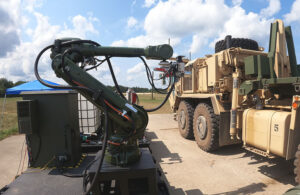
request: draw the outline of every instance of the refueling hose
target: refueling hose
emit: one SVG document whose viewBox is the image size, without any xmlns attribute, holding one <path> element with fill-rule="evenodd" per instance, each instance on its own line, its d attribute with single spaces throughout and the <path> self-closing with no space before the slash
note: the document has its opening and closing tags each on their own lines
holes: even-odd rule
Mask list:
<svg viewBox="0 0 300 195">
<path fill-rule="evenodd" d="M 169 83 L 168 87 L 167 87 L 163 89 L 157 89 L 155 86 L 153 79 L 152 74 L 148 65 L 143 57 L 139 57 L 142 61 L 143 62 L 145 67 L 148 80 L 149 84 L 153 87 L 153 89 L 159 93 L 163 94 L 167 94 L 168 93 L 164 91 L 167 90 L 170 86 L 171 82 L 171 78 L 169 81 Z"/>
<path fill-rule="evenodd" d="M 169 91 L 162 103 L 158 106 L 154 108 L 150 109 L 145 109 L 146 112 L 153 112 L 161 108 L 167 101 L 173 90 L 175 86 L 175 83 L 173 83 L 170 90 Z"/>
</svg>

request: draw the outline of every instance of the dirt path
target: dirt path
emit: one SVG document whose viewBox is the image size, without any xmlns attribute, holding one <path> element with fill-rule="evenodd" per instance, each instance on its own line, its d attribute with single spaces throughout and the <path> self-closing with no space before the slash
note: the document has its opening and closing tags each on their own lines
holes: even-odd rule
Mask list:
<svg viewBox="0 0 300 195">
<path fill-rule="evenodd" d="M 23 144 L 24 144 L 24 145 L 22 153 L 22 162 L 24 159 L 24 154 L 26 145 L 24 143 L 25 139 L 24 135 L 15 135 L 17 136 L 12 136 L 0 141 L 0 189 L 11 182 L 12 182 L 17 173 L 18 168 L 21 158 L 21 151 Z M 27 155 L 26 153 L 25 158 L 24 166 L 23 170 L 27 169 Z M 21 168 L 23 163 L 20 164 Z M 20 169 L 19 174 L 21 171 Z"/>
</svg>

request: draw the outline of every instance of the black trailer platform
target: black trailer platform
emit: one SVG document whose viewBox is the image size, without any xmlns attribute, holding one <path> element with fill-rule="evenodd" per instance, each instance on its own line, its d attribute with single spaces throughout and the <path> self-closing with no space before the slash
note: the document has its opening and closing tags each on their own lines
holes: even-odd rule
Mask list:
<svg viewBox="0 0 300 195">
<path fill-rule="evenodd" d="M 87 155 L 78 168 L 68 169 L 62 173 L 56 169 L 50 169 L 44 170 L 28 168 L 28 169 L 11 183 L 0 191 L 0 195 L 33 195 L 37 194 L 41 195 L 66 194 L 83 194 L 83 177 L 80 177 L 89 163 L 95 159 L 96 155 L 95 153 Z M 154 169 L 157 173 L 152 156 L 148 148 L 140 148 L 142 153 L 141 160 L 129 167 L 125 168 L 109 165 L 105 163 L 103 164 L 99 178 L 99 184 L 103 181 L 112 180 L 115 186 L 121 186 L 128 185 L 124 187 L 127 190 L 121 192 L 117 190 L 115 194 L 135 194 L 140 194 L 135 191 L 141 189 L 133 189 L 133 192 L 129 189 L 142 186 L 138 184 L 144 179 L 137 179 L 144 175 L 144 178 L 150 178 L 149 174 L 152 174 Z M 161 181 L 155 179 L 156 185 L 155 187 L 159 192 L 154 194 L 168 194 L 166 187 L 163 190 Z M 93 164 L 89 170 L 89 174 L 93 174 L 96 164 Z M 154 193 L 153 189 L 148 189 L 150 192 L 142 194 L 152 194 Z M 153 180 L 146 179 L 149 185 L 152 185 Z M 137 182 L 138 185 L 132 184 L 131 180 Z M 157 174 L 153 178 L 159 178 Z M 112 181 L 108 184 L 111 185 Z"/>
</svg>

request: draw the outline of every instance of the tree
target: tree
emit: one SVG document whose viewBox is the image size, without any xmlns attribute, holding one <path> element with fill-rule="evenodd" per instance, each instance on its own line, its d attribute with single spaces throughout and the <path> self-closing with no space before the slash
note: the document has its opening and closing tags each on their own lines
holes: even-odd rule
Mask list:
<svg viewBox="0 0 300 195">
<path fill-rule="evenodd" d="M 14 86 L 20 85 L 28 82 L 26 81 L 18 81 L 14 83 Z"/>
<path fill-rule="evenodd" d="M 7 88 L 9 88 L 22 84 L 27 82 L 25 81 L 18 81 L 14 83 L 12 82 L 14 81 L 10 81 L 5 78 L 0 78 L 0 94 L 2 97 L 5 93 Z"/>
<path fill-rule="evenodd" d="M 9 88 L 13 87 L 14 85 L 14 83 L 13 82 L 8 80 L 5 78 L 0 78 L 0 93 L 1 95 L 5 94 L 6 89 Z"/>
</svg>

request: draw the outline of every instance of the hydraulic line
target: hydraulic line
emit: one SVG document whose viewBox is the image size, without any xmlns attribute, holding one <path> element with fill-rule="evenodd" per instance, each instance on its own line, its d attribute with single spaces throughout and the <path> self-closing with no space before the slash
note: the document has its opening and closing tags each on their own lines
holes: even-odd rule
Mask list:
<svg viewBox="0 0 300 195">
<path fill-rule="evenodd" d="M 110 70 L 113 81 L 115 85 L 116 89 L 120 96 L 124 99 L 126 99 L 120 89 L 117 81 L 113 70 L 112 65 L 108 56 L 104 56 L 106 57 L 108 66 Z"/>
<path fill-rule="evenodd" d="M 108 106 L 104 105 L 104 109 L 105 123 L 105 132 L 103 142 L 103 146 L 101 152 L 100 160 L 94 176 L 89 188 L 87 190 L 86 187 L 86 183 L 84 180 L 83 185 L 83 191 L 85 195 L 89 195 L 89 194 L 95 185 L 97 180 L 99 176 L 100 171 L 103 163 L 104 158 L 107 145 L 108 139 L 108 116 L 107 107 Z M 86 176 L 86 172 L 85 170 L 84 177 L 85 178 Z M 92 161 L 94 162 L 98 161 L 96 160 L 97 161 Z"/>
<path fill-rule="evenodd" d="M 168 87 L 167 87 L 163 89 L 157 89 L 154 83 L 153 79 L 152 74 L 149 67 L 146 62 L 144 58 L 142 57 L 138 57 L 141 59 L 145 66 L 147 76 L 148 80 L 148 81 L 153 88 L 154 89 L 159 93 L 163 94 L 167 94 L 168 93 L 163 90 L 167 90 L 169 87 L 171 83 L 171 80 L 169 80 L 169 84 Z"/>
<path fill-rule="evenodd" d="M 100 60 L 96 58 L 95 59 L 96 61 L 100 61 L 98 64 L 90 68 L 85 69 L 85 71 L 88 71 L 94 69 L 98 67 L 110 58 L 111 57 L 104 59 L 105 60 Z"/>
<path fill-rule="evenodd" d="M 38 72 L 38 65 L 40 58 L 43 54 L 44 52 L 53 47 L 55 46 L 53 44 L 46 47 L 39 53 L 37 57 L 34 65 L 34 69 L 35 75 L 37 79 L 40 82 L 44 85 L 48 87 L 54 88 L 57 89 L 72 89 L 76 90 L 76 89 L 86 90 L 93 93 L 95 92 L 90 89 L 85 87 L 75 86 L 64 86 L 60 85 L 60 86 L 50 84 L 43 81 Z M 99 44 L 95 42 L 87 40 L 76 40 L 74 41 L 68 41 L 64 43 L 61 44 L 61 46 L 64 46 L 72 44 L 81 43 L 91 43 L 98 46 Z"/>
</svg>

